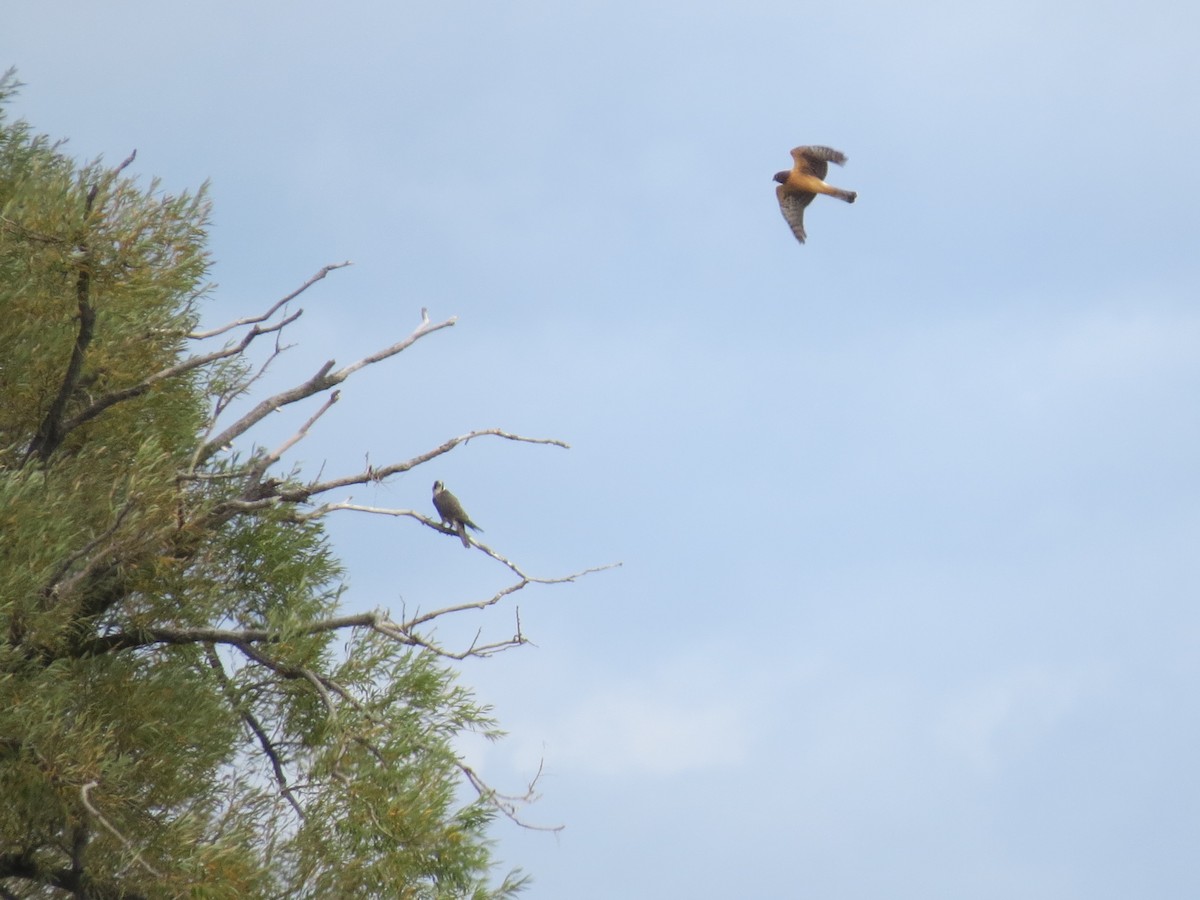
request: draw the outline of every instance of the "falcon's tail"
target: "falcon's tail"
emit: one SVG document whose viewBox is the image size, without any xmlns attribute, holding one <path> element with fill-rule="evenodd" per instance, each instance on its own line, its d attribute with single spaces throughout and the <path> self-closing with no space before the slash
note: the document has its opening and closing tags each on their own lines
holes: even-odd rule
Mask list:
<svg viewBox="0 0 1200 900">
<path fill-rule="evenodd" d="M 857 197 L 857 193 L 853 191 L 849 191 L 840 189 L 835 189 L 832 195 L 848 203 L 854 203 Z"/>
</svg>

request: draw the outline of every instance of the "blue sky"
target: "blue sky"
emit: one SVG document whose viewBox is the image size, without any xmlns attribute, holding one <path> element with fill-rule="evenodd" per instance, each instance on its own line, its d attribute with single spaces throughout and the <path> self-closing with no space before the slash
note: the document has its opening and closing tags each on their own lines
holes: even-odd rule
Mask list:
<svg viewBox="0 0 1200 900">
<path fill-rule="evenodd" d="M 357 503 L 427 509 L 431 481 L 446 480 L 499 551 L 547 577 L 619 560 L 622 568 L 519 597 L 522 625 L 536 646 L 463 668 L 511 734 L 501 744 L 464 750 L 498 786 L 518 788 L 544 759 L 543 797 L 527 818 L 567 828 L 557 836 L 499 826 L 500 856 L 535 874 L 530 898 L 1168 898 L 1200 894 L 1200 701 L 1200 474 L 1200 176 L 1197 168 L 1200 13 L 1179 2 L 651 3 L 153 3 L 9 4 L 0 49 L 27 84 L 14 109 L 83 157 L 139 155 L 134 170 L 181 191 L 210 178 L 215 206 L 212 324 L 265 307 L 329 262 L 355 261 L 312 291 L 275 378 L 295 382 L 331 356 L 345 363 L 411 332 L 423 307 L 459 323 L 356 379 L 293 459 L 332 472 L 406 458 L 476 427 L 565 439 L 571 451 L 480 441 L 390 484 L 354 495 Z M 345 518 L 330 522 L 358 608 L 441 605 L 484 596 L 505 582 L 494 564 L 404 520 Z M 851 158 L 829 180 L 860 193 L 853 207 L 820 197 L 807 211 L 808 245 L 797 246 L 778 212 L 771 178 L 801 143 L 832 144 Z M 443 632 L 511 634 L 512 608 L 475 617 Z M 271 426 L 289 434 L 309 412 Z"/>
</svg>

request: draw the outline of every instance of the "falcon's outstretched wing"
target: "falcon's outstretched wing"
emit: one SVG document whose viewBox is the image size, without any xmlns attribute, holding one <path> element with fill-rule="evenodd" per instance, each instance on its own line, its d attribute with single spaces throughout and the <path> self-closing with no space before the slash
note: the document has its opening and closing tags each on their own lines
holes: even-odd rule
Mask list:
<svg viewBox="0 0 1200 900">
<path fill-rule="evenodd" d="M 819 178 L 824 179 L 828 169 L 827 163 L 831 162 L 840 166 L 845 164 L 847 157 L 841 152 L 829 147 L 820 145 L 794 147 L 791 154 L 797 166 Z"/>
<path fill-rule="evenodd" d="M 776 190 L 781 212 L 799 242 L 804 243 L 806 236 L 803 221 L 804 210 L 815 197 L 814 193 L 787 191 L 784 185 L 779 185 Z"/>
</svg>

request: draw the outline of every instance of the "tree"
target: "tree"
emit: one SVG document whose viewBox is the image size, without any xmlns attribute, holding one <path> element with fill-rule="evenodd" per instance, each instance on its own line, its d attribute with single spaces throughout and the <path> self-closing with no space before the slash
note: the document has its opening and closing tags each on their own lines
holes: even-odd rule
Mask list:
<svg viewBox="0 0 1200 900">
<path fill-rule="evenodd" d="M 388 360 L 455 321 L 431 322 L 426 313 L 409 337 L 341 369 L 328 362 L 316 374 L 232 417 L 231 403 L 251 390 L 259 373 L 247 356 L 254 343 L 273 340 L 300 315 L 296 298 L 339 266 L 329 266 L 261 314 L 202 332 L 199 309 L 206 296 L 206 192 L 168 196 L 156 181 L 141 189 L 121 165 L 77 164 L 24 123 L 0 122 L 0 897 L 505 897 L 519 891 L 524 879 L 515 871 L 495 885 L 488 825 L 532 796 L 504 797 L 489 787 L 457 757 L 453 741 L 466 730 L 498 735 L 492 718 L 457 681 L 450 659 L 486 655 L 524 643 L 519 621 L 514 637 L 455 650 L 431 640 L 431 622 L 460 610 L 496 605 L 527 585 L 574 580 L 534 578 L 483 544 L 473 544 L 511 572 L 513 581 L 478 602 L 395 620 L 385 611 L 342 613 L 340 569 L 323 532 L 323 517 L 337 509 L 398 516 L 453 536 L 455 529 L 413 510 L 360 508 L 331 499 L 335 490 L 404 473 L 480 436 L 564 446 L 494 430 L 470 432 L 405 461 L 329 479 L 279 471 L 282 459 L 338 398 L 338 387 L 358 370 Z M 254 427 L 272 412 L 309 399 L 317 408 L 293 436 L 273 451 L 254 444 Z M 0 110 L 17 86 L 11 71 L 0 83 Z"/>
</svg>

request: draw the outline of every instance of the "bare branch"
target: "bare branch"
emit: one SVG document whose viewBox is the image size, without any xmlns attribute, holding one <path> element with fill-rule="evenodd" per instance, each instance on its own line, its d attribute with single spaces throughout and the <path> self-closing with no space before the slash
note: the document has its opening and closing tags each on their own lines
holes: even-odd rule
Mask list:
<svg viewBox="0 0 1200 900">
<path fill-rule="evenodd" d="M 352 511 L 396 517 L 409 517 L 414 518 L 444 533 L 457 535 L 457 532 L 434 521 L 411 509 L 393 509 L 359 505 L 351 503 L 349 499 L 339 503 L 331 502 L 323 504 L 306 513 L 297 513 L 294 517 L 297 522 L 308 522 L 322 517 L 333 511 Z"/>
<path fill-rule="evenodd" d="M 521 632 L 518 615 L 517 631 L 512 638 L 481 644 L 480 639 L 482 632 L 478 630 L 469 647 L 458 651 L 450 651 L 433 641 L 423 637 L 414 631 L 407 631 L 405 626 L 389 622 L 381 624 L 376 630 L 392 639 L 423 648 L 443 658 L 460 661 L 469 658 L 485 658 L 515 647 L 530 643 Z"/>
<path fill-rule="evenodd" d="M 251 481 L 255 483 L 259 482 L 266 471 L 280 459 L 285 452 L 305 437 L 311 428 L 340 398 L 340 391 L 333 391 L 324 404 L 302 425 L 300 429 L 275 450 L 270 453 L 264 455 L 256 461 L 249 471 Z"/>
<path fill-rule="evenodd" d="M 477 430 L 452 438 L 435 448 L 403 462 L 379 468 L 371 467 L 357 474 L 322 482 L 313 482 L 306 486 L 305 493 L 310 496 L 354 485 L 381 481 L 389 476 L 406 472 L 477 438 L 487 436 L 525 443 L 549 445 L 570 449 L 570 445 L 562 440 L 526 437 L 493 428 Z M 385 513 L 395 515 L 408 514 L 408 510 Z M 335 504 L 329 510 L 341 508 Z"/>
<path fill-rule="evenodd" d="M 298 288 L 272 305 L 266 312 L 258 316 L 242 318 L 206 332 L 192 332 L 186 336 L 191 339 L 202 340 L 217 336 L 244 325 L 260 323 L 269 319 L 283 306 L 304 292 L 317 282 L 323 279 L 332 271 L 352 265 L 349 260 L 338 264 L 330 264 L 325 266 Z M 294 315 L 299 316 L 302 310 Z"/>
<path fill-rule="evenodd" d="M 198 443 L 192 457 L 190 470 L 194 471 L 203 458 L 208 458 L 212 450 L 208 442 L 215 431 L 220 417 L 235 398 L 248 391 L 253 384 L 263 377 L 274 361 L 286 348 L 281 346 L 282 328 L 299 318 L 303 310 L 298 311 L 280 322 L 276 337 L 275 346 L 270 354 L 259 366 L 256 372 L 248 378 L 244 378 L 220 393 L 217 397 L 209 423 L 202 441 Z"/>
<path fill-rule="evenodd" d="M 544 761 L 540 761 L 537 772 L 528 784 L 525 795 L 506 795 L 500 793 L 490 786 L 469 766 L 459 760 L 457 765 L 482 800 L 492 806 L 520 827 L 535 831 L 561 832 L 565 826 L 537 826 L 526 822 L 519 817 L 519 808 L 535 801 L 538 797 L 536 786 L 543 773 Z"/>
<path fill-rule="evenodd" d="M 107 184 L 115 180 L 118 175 L 134 161 L 137 152 L 135 148 L 129 156 L 125 159 L 115 168 L 109 172 L 103 182 Z M 97 181 L 91 187 L 86 197 L 85 208 L 85 214 L 89 216 L 93 209 L 95 200 L 99 193 L 101 186 L 101 181 Z"/>
<path fill-rule="evenodd" d="M 327 377 L 335 362 L 329 360 L 309 380 L 293 388 L 275 395 L 261 402 L 252 410 L 215 438 L 211 439 L 198 450 L 198 456 L 201 461 L 208 458 L 220 448 L 230 444 L 236 438 L 252 427 L 268 415 L 284 406 L 306 398 L 331 387 L 336 384 Z"/>
<path fill-rule="evenodd" d="M 406 349 L 422 337 L 432 332 L 455 325 L 458 317 L 453 317 L 441 323 L 434 325 L 430 323 L 426 309 L 422 307 L 422 323 L 415 331 L 406 338 L 394 344 L 345 367 L 332 375 L 340 382 L 360 369 L 396 355 Z"/>
<path fill-rule="evenodd" d="M 137 151 L 135 147 L 131 152 L 111 173 L 113 177 L 119 174 L 130 165 L 132 164 L 136 157 Z"/>
<path fill-rule="evenodd" d="M 264 334 L 279 331 L 296 320 L 302 314 L 298 312 L 268 327 L 251 329 L 240 343 L 200 356 L 192 357 L 178 364 L 153 374 L 137 384 L 105 395 L 63 425 L 64 434 L 100 415 L 103 411 L 116 404 L 142 395 L 157 383 L 180 375 L 217 361 L 243 353 L 254 339 Z"/>
<path fill-rule="evenodd" d="M 480 609 L 493 605 L 506 595 L 521 589 L 528 583 L 555 584 L 573 582 L 579 577 L 622 566 L 619 562 L 586 569 L 570 575 L 557 578 L 540 578 L 527 575 L 518 565 L 500 554 L 473 536 L 467 535 L 471 542 L 477 548 L 509 569 L 521 579 L 521 583 L 504 589 L 490 599 L 456 607 L 448 607 L 409 624 L 416 624 L 444 613 L 467 609 Z M 432 529 L 457 538 L 461 537 L 456 530 L 411 509 L 394 509 L 360 505 L 347 501 L 339 503 L 325 503 L 310 512 L 296 515 L 297 521 L 307 521 L 324 516 L 333 511 L 353 511 L 386 516 L 411 518 Z"/>
<path fill-rule="evenodd" d="M 244 433 L 268 415 L 290 404 L 335 387 L 360 368 L 380 361 L 401 352 L 426 335 L 454 325 L 457 320 L 453 317 L 441 323 L 430 324 L 424 316 L 421 325 L 405 339 L 335 372 L 331 371 L 336 363 L 332 360 L 327 362 L 307 381 L 266 399 L 215 438 L 209 440 L 200 450 L 197 459 L 202 461 Z"/>
<path fill-rule="evenodd" d="M 519 619 L 515 638 L 484 646 L 473 644 L 466 652 L 450 653 L 416 634 L 418 627 L 442 616 L 464 611 L 494 606 L 506 597 L 532 584 L 553 584 L 572 583 L 583 576 L 618 567 L 620 563 L 590 568 L 561 577 L 545 578 L 525 575 L 519 568 L 482 544 L 476 544 L 485 552 L 517 574 L 520 580 L 483 600 L 445 607 L 407 619 L 401 623 L 394 622 L 381 610 L 314 621 L 306 626 L 289 630 L 288 635 L 307 636 L 350 628 L 369 628 L 394 640 L 427 648 L 449 658 L 487 655 L 495 650 L 528 642 L 520 633 Z M 156 645 L 219 644 L 231 645 L 248 654 L 252 645 L 276 643 L 286 637 L 281 631 L 262 628 L 235 629 L 156 627 L 114 632 L 80 642 L 74 650 L 78 656 L 96 655 Z M 283 663 L 273 663 L 272 668 L 290 677 L 311 677 Z"/>
<path fill-rule="evenodd" d="M 506 597 L 523 589 L 531 584 L 541 584 L 545 585 L 571 583 L 584 576 L 602 571 L 620 567 L 623 563 L 613 563 L 602 566 L 589 568 L 569 575 L 556 578 L 541 578 L 525 575 L 516 565 L 505 559 L 481 543 L 476 542 L 476 546 L 493 558 L 505 565 L 519 577 L 520 581 L 502 589 L 487 599 L 445 607 L 408 619 L 400 626 L 403 633 L 407 635 L 420 625 L 445 615 L 473 609 L 484 609 L 495 605 Z"/>
</svg>

